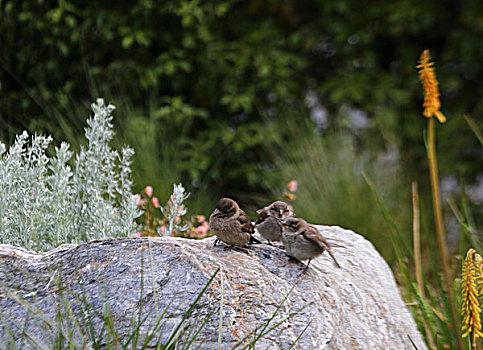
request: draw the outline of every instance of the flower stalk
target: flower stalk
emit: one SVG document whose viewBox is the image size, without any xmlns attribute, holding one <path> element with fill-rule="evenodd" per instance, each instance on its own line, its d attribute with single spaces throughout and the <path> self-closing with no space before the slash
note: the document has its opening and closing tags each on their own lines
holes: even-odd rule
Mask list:
<svg viewBox="0 0 483 350">
<path fill-rule="evenodd" d="M 461 328 L 462 334 L 462 338 L 469 336 L 472 349 L 476 349 L 476 340 L 482 337 L 480 315 L 481 309 L 479 305 L 479 289 L 477 281 L 478 277 L 481 277 L 482 260 L 480 255 L 476 253 L 474 249 L 470 248 L 463 263 L 462 274 L 462 310 L 463 324 Z"/>
<path fill-rule="evenodd" d="M 428 122 L 428 158 L 430 174 L 430 178 L 432 193 L 433 209 L 440 252 L 442 259 L 444 272 L 447 282 L 451 282 L 451 277 L 445 238 L 445 231 L 443 221 L 443 217 L 441 208 L 438 172 L 438 168 L 436 155 L 435 144 L 434 118 L 430 118 Z"/>
<path fill-rule="evenodd" d="M 443 285 L 446 292 L 449 296 L 454 331 L 459 333 L 458 319 L 454 301 L 455 300 L 452 285 L 452 279 L 446 245 L 445 234 L 440 198 L 440 193 L 435 143 L 435 117 L 442 123 L 446 122 L 446 117 L 440 112 L 441 104 L 439 98 L 439 93 L 438 84 L 433 67 L 434 63 L 430 61 L 430 57 L 429 50 L 424 50 L 420 56 L 419 73 L 420 80 L 422 81 L 424 93 L 423 116 L 428 118 L 428 137 L 427 152 L 430 174 L 430 180 L 432 193 L 433 209 L 437 236 L 443 267 L 445 282 Z M 458 333 L 457 338 L 460 339 Z"/>
</svg>

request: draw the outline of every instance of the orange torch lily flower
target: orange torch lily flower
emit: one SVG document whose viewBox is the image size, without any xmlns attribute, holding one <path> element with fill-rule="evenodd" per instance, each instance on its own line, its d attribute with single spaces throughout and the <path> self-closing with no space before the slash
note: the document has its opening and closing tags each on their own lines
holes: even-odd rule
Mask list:
<svg viewBox="0 0 483 350">
<path fill-rule="evenodd" d="M 425 117 L 430 118 L 434 116 L 442 123 L 446 122 L 446 118 L 440 111 L 441 105 L 439 97 L 440 96 L 438 86 L 438 82 L 433 68 L 434 62 L 430 62 L 430 57 L 429 50 L 424 50 L 420 57 L 420 64 L 416 68 L 420 69 L 419 74 L 420 79 L 422 82 L 424 90 L 424 101 L 423 105 L 424 109 L 423 114 Z"/>
</svg>

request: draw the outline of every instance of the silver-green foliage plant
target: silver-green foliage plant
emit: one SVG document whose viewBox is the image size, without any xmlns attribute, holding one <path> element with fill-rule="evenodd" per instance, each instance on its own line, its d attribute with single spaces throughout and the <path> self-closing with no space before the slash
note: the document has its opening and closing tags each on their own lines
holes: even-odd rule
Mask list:
<svg viewBox="0 0 483 350">
<path fill-rule="evenodd" d="M 188 230 L 189 226 L 188 224 L 182 225 L 180 218 L 187 213 L 187 211 L 183 203 L 190 195 L 190 193 L 186 193 L 185 189 L 180 182 L 178 185 L 174 184 L 173 187 L 173 193 L 170 197 L 170 199 L 166 208 L 160 208 L 162 213 L 168 222 L 166 233 L 163 235 L 170 236 L 174 232 L 182 232 Z M 176 221 L 178 217 L 179 221 Z"/>
<path fill-rule="evenodd" d="M 67 143 L 63 142 L 59 147 L 55 147 L 55 157 L 49 158 L 46 154 L 46 149 L 52 141 L 51 137 L 33 135 L 29 144 L 29 134 L 25 130 L 7 151 L 5 145 L 0 142 L 0 243 L 6 243 L 39 251 L 51 249 L 63 243 L 78 243 L 115 236 L 124 236 L 136 233 L 137 226 L 133 220 L 141 214 L 136 205 L 135 198 L 131 191 L 131 158 L 135 151 L 126 146 L 119 152 L 110 148 L 109 143 L 114 135 L 111 114 L 115 107 L 111 105 L 105 105 L 103 99 L 99 99 L 91 106 L 95 114 L 87 120 L 88 127 L 84 131 L 89 144 L 80 150 L 75 159 L 74 170 L 67 164 L 73 155 Z"/>
</svg>

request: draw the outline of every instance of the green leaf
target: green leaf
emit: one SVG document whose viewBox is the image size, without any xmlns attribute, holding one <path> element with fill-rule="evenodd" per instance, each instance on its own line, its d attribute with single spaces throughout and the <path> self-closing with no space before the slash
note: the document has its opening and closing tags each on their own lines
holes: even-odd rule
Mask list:
<svg viewBox="0 0 483 350">
<path fill-rule="evenodd" d="M 131 35 L 127 36 L 125 36 L 122 40 L 122 47 L 125 49 L 127 49 L 131 47 L 134 42 L 134 37 Z"/>
</svg>

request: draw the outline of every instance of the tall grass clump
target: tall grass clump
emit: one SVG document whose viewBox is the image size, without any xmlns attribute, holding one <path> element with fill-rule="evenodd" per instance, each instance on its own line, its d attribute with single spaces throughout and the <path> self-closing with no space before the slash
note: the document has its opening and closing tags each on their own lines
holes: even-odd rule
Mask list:
<svg viewBox="0 0 483 350">
<path fill-rule="evenodd" d="M 0 243 L 6 243 L 38 251 L 50 249 L 64 243 L 77 243 L 114 236 L 125 236 L 135 233 L 137 226 L 133 220 L 140 214 L 132 191 L 131 168 L 131 158 L 135 152 L 127 146 L 119 152 L 108 146 L 114 135 L 111 114 L 115 107 L 111 105 L 105 105 L 103 99 L 98 99 L 92 106 L 94 115 L 88 119 L 85 134 L 88 142 L 87 146 L 81 146 L 72 168 L 69 163 L 73 155 L 68 144 L 64 142 L 55 148 L 55 155 L 51 159 L 47 154 L 47 149 L 52 140 L 50 136 L 33 135 L 29 144 L 29 134 L 25 131 L 17 137 L 14 143 L 7 152 L 5 144 L 0 143 L 0 220 Z"/>
<path fill-rule="evenodd" d="M 472 248 L 466 253 L 461 279 L 454 277 L 458 274 L 453 263 L 455 257 L 448 251 L 441 199 L 436 151 L 435 129 L 436 127 L 435 118 L 441 123 L 446 123 L 446 118 L 440 110 L 441 106 L 438 84 L 428 49 L 420 55 L 419 74 L 424 90 L 423 116 L 428 119 L 425 142 L 429 169 L 429 180 L 433 212 L 434 226 L 427 224 L 425 229 L 420 224 L 420 208 L 417 184 L 413 182 L 413 251 L 393 245 L 398 259 L 398 267 L 403 273 L 404 287 L 403 294 L 413 307 L 412 311 L 425 334 L 428 344 L 432 349 L 441 348 L 462 349 L 464 345 L 462 339 L 469 336 L 468 348 L 477 349 L 477 339 L 481 337 L 480 306 L 482 267 L 481 257 Z M 449 205 L 461 226 L 460 249 L 466 249 L 463 243 L 477 244 L 476 231 L 468 219 L 471 215 L 468 203 L 463 199 L 461 213 L 452 198 L 447 198 Z M 421 234 L 427 237 L 429 243 L 433 240 L 439 249 L 427 250 L 431 258 L 429 266 L 422 266 L 420 238 Z M 461 305 L 462 320 L 456 311 L 458 305 Z M 462 187 L 462 198 L 466 198 L 466 191 Z M 378 196 L 376 188 L 373 193 Z M 461 300 L 458 296 L 461 289 Z M 397 221 L 390 218 L 397 225 Z M 432 244 L 429 248 L 435 248 Z"/>
<path fill-rule="evenodd" d="M 281 145 L 281 152 L 273 152 L 280 178 L 285 182 L 294 178 L 298 184 L 296 198 L 291 202 L 297 215 L 305 218 L 313 223 L 329 225 L 339 225 L 362 234 L 372 241 L 387 259 L 393 260 L 394 254 L 392 248 L 388 243 L 387 236 L 390 226 L 377 209 L 377 203 L 361 172 L 364 171 L 372 178 L 378 187 L 383 188 L 382 198 L 391 199 L 391 212 L 397 214 L 398 219 L 406 221 L 409 216 L 407 209 L 401 202 L 409 201 L 409 196 L 401 195 L 402 171 L 395 161 L 397 154 L 377 154 L 367 150 L 362 151 L 358 148 L 357 141 L 350 133 L 341 132 L 331 135 L 320 135 L 315 132 L 308 134 L 288 149 Z M 273 199 L 279 198 L 284 194 L 280 192 L 281 185 L 271 187 Z"/>
<path fill-rule="evenodd" d="M 158 309 L 159 299 L 153 288 L 154 308 L 148 308 L 145 304 L 150 295 L 145 288 L 144 256 L 141 260 L 139 299 L 131 314 L 127 312 L 123 317 L 130 319 L 130 329 L 122 328 L 120 316 L 114 317 L 108 298 L 102 295 L 103 286 L 99 285 L 99 290 L 101 307 L 89 299 L 90 295 L 83 292 L 74 292 L 64 286 L 58 280 L 57 311 L 54 316 L 13 292 L 6 292 L 5 297 L 10 299 L 12 303 L 21 305 L 28 316 L 28 322 L 23 323 L 11 315 L 8 310 L 0 310 L 0 331 L 4 332 L 5 349 L 39 349 L 43 350 L 84 349 L 156 349 L 164 350 L 177 349 L 183 350 L 198 349 L 206 342 L 204 329 L 214 326 L 218 315 L 217 349 L 222 349 L 224 325 L 228 321 L 223 317 L 224 291 L 224 279 L 221 267 L 217 268 L 180 318 L 179 307 L 173 303 L 178 293 L 174 294 L 166 307 Z M 267 320 L 263 321 L 236 343 L 230 345 L 224 344 L 223 349 L 257 349 L 257 344 L 274 332 L 281 332 L 285 323 L 313 304 L 309 303 L 291 312 L 277 321 L 276 317 L 295 287 L 295 283 Z M 205 310 L 203 301 L 207 296 L 207 291 L 212 288 L 215 277 L 220 273 L 220 293 L 219 306 Z M 287 345 L 292 350 L 311 324 L 309 321 L 293 343 Z"/>
<path fill-rule="evenodd" d="M 429 50 L 425 50 L 420 57 L 419 74 L 424 90 L 423 116 L 429 119 L 425 142 L 429 167 L 429 179 L 435 226 L 433 230 L 429 224 L 422 226 L 420 222 L 420 210 L 425 208 L 420 206 L 419 195 L 417 188 L 417 183 L 413 182 L 412 186 L 413 228 L 413 246 L 399 246 L 400 240 L 392 240 L 393 248 L 397 257 L 397 263 L 396 267 L 400 272 L 399 279 L 403 286 L 402 291 L 405 298 L 413 307 L 412 312 L 425 334 L 427 342 L 431 349 L 440 348 L 440 343 L 445 348 L 462 349 L 463 345 L 459 334 L 460 320 L 456 311 L 457 300 L 455 291 L 459 282 L 454 279 L 447 247 L 441 203 L 438 170 L 436 155 L 435 128 L 435 117 L 441 123 L 446 122 L 446 118 L 440 111 L 441 105 L 439 98 L 438 84 L 433 67 L 434 63 L 430 62 Z M 422 235 L 426 236 L 427 242 L 437 244 L 439 248 L 439 256 L 432 250 L 428 248 L 430 266 L 426 266 L 423 271 L 420 239 Z M 398 220 L 387 214 L 384 201 L 380 200 L 379 205 L 385 217 L 392 223 L 397 236 L 404 235 L 405 230 L 401 226 Z M 375 197 L 380 198 L 379 189 L 368 180 L 368 184 L 372 189 Z"/>
</svg>

